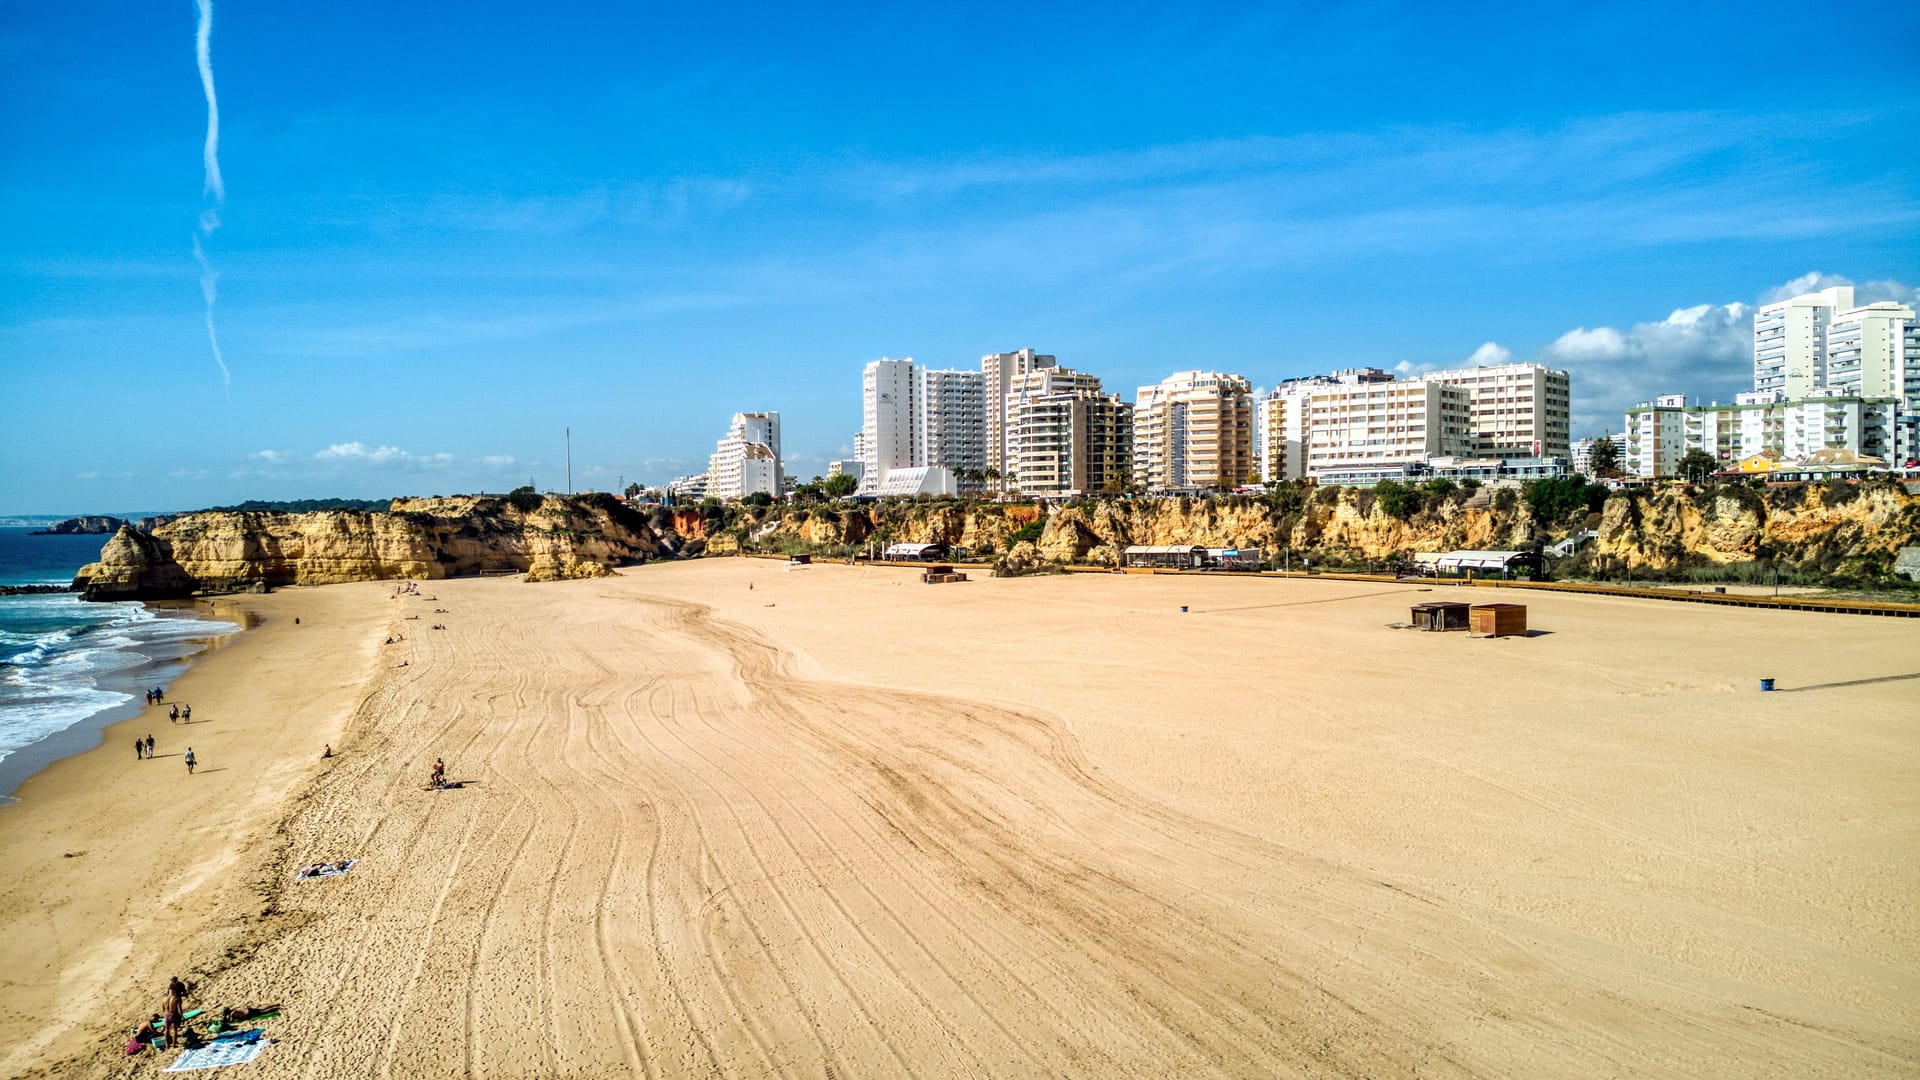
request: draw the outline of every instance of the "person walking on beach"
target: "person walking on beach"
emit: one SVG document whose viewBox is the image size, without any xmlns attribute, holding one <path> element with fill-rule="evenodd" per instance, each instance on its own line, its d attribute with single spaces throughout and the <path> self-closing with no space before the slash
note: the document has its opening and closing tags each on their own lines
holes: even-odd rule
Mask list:
<svg viewBox="0 0 1920 1080">
<path fill-rule="evenodd" d="M 146 753 L 146 757 L 150 760 L 153 756 L 155 741 L 152 735 L 148 734 L 144 740 Z"/>
<path fill-rule="evenodd" d="M 175 705 L 170 708 L 169 716 L 170 722 L 178 722 L 180 711 L 178 705 Z"/>
<path fill-rule="evenodd" d="M 189 704 L 183 707 L 181 714 L 182 721 L 190 723 L 191 713 L 191 706 Z"/>
<path fill-rule="evenodd" d="M 144 743 L 140 738 L 136 737 L 135 743 L 136 747 L 136 760 L 144 758 Z"/>
<path fill-rule="evenodd" d="M 190 745 L 186 750 L 184 756 L 184 760 L 190 775 L 193 774 L 197 761 L 195 754 Z"/>
<path fill-rule="evenodd" d="M 154 704 L 153 693 L 150 689 L 144 693 L 147 706 L 151 706 Z"/>
</svg>

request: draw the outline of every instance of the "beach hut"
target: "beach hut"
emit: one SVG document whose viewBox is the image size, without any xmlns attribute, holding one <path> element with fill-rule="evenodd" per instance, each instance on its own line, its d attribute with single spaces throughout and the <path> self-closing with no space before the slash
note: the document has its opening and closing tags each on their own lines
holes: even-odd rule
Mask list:
<svg viewBox="0 0 1920 1080">
<path fill-rule="evenodd" d="M 1172 569 L 1197 569 L 1205 565 L 1205 548 L 1198 545 L 1132 545 L 1125 550 L 1125 565 L 1129 567 Z"/>
<path fill-rule="evenodd" d="M 1411 609 L 1411 620 L 1414 628 L 1424 631 L 1443 631 L 1466 630 L 1469 625 L 1469 604 L 1464 602 L 1442 601 L 1432 601 L 1413 605 Z"/>
<path fill-rule="evenodd" d="M 1527 636 L 1527 610 L 1525 605 L 1506 603 L 1489 603 L 1472 606 L 1470 614 L 1471 632 L 1476 635 L 1488 637 L 1511 636 Z"/>
<path fill-rule="evenodd" d="M 884 561 L 925 561 L 938 558 L 942 549 L 942 545 L 930 543 L 894 543 L 885 548 L 882 555 Z"/>
</svg>

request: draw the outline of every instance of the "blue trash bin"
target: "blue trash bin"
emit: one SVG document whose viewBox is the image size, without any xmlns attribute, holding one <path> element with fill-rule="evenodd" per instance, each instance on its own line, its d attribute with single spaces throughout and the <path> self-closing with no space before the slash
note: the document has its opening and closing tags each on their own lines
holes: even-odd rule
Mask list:
<svg viewBox="0 0 1920 1080">
<path fill-rule="evenodd" d="M 1762 692 L 1769 692 L 1774 690 L 1774 684 L 1775 680 L 1772 678 L 1762 678 L 1760 681 L 1760 688 Z"/>
</svg>

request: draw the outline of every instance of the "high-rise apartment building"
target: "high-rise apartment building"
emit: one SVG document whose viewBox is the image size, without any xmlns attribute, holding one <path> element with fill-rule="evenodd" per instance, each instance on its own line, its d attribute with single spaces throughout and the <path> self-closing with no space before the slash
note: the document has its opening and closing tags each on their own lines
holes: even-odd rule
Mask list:
<svg viewBox="0 0 1920 1080">
<path fill-rule="evenodd" d="M 718 441 L 716 450 L 710 457 L 705 495 L 722 499 L 737 499 L 753 493 L 763 493 L 777 497 L 781 494 L 783 473 L 780 456 L 780 424 L 778 412 L 737 412 L 733 417 L 727 435 Z"/>
<path fill-rule="evenodd" d="M 891 469 L 913 467 L 916 463 L 918 449 L 914 437 L 914 364 L 911 358 L 899 359 L 882 358 L 867 364 L 863 372 L 863 470 L 861 494 L 875 494 Z"/>
<path fill-rule="evenodd" d="M 1568 457 L 1570 453 L 1570 382 L 1568 373 L 1529 362 L 1432 372 L 1424 377 L 1425 381 L 1461 387 L 1470 397 L 1469 452 L 1487 457 Z"/>
<path fill-rule="evenodd" d="M 1778 391 L 1788 400 L 1810 398 L 1825 386 L 1826 337 L 1836 312 L 1853 309 L 1853 287 L 1838 286 L 1760 307 L 1754 316 L 1754 387 L 1755 391 Z"/>
<path fill-rule="evenodd" d="M 1301 406 L 1302 441 L 1306 475 L 1353 474 L 1425 462 L 1435 457 L 1460 455 L 1470 452 L 1471 395 L 1462 387 L 1419 379 L 1382 382 L 1333 382 L 1308 385 Z"/>
<path fill-rule="evenodd" d="M 916 465 L 945 468 L 959 477 L 984 468 L 987 462 L 985 380 L 983 372 L 917 368 L 914 373 L 914 440 L 917 448 Z"/>
<path fill-rule="evenodd" d="M 1007 487 L 1031 495 L 1087 494 L 1125 490 L 1132 474 L 1134 407 L 1115 395 L 1104 394 L 1098 377 L 1059 367 L 1036 368 L 1014 379 L 1007 397 L 1006 441 L 1009 466 Z"/>
<path fill-rule="evenodd" d="M 1134 479 L 1151 491 L 1183 491 L 1207 488 L 1233 488 L 1257 479 L 1260 471 L 1253 458 L 1253 406 L 1250 382 L 1242 376 L 1202 371 L 1178 372 L 1156 385 L 1139 387 L 1134 405 Z"/>
<path fill-rule="evenodd" d="M 1304 479 L 1308 474 L 1306 448 L 1309 428 L 1311 392 L 1318 387 L 1389 383 L 1395 381 L 1392 374 L 1377 368 L 1360 368 L 1284 381 L 1256 404 L 1255 417 L 1260 455 L 1261 480 L 1271 482 Z"/>
<path fill-rule="evenodd" d="M 1056 357 L 1037 353 L 1029 347 L 1012 352 L 986 355 L 982 357 L 986 419 L 985 449 L 986 466 L 1005 476 L 1010 474 L 1005 433 L 1008 414 L 1008 396 L 1013 390 L 1015 380 L 1037 370 L 1057 367 Z"/>
</svg>

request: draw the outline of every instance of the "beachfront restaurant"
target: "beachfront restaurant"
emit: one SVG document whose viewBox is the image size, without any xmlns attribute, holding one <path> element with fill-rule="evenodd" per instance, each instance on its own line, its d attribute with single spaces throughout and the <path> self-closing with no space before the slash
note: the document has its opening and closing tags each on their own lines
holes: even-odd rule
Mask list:
<svg viewBox="0 0 1920 1080">
<path fill-rule="evenodd" d="M 1204 565 L 1209 569 L 1237 571 L 1260 571 L 1262 563 L 1262 554 L 1258 547 L 1236 547 L 1234 548 L 1206 548 L 1203 553 Z"/>
<path fill-rule="evenodd" d="M 1124 555 L 1124 566 L 1131 568 L 1179 569 L 1198 569 L 1206 565 L 1206 549 L 1198 545 L 1185 546 L 1181 545 L 1133 545 L 1126 549 Z"/>
<path fill-rule="evenodd" d="M 930 543 L 895 543 L 885 548 L 882 554 L 883 561 L 926 561 L 939 558 L 943 549 L 942 545 Z"/>
<path fill-rule="evenodd" d="M 1537 563 L 1537 557 L 1526 551 L 1455 550 L 1440 555 L 1431 562 L 1434 572 L 1441 575 L 1469 575 L 1484 576 L 1496 574 L 1502 577 L 1512 577 L 1517 572 L 1533 569 Z M 1422 557 L 1417 555 L 1415 561 L 1422 561 Z"/>
</svg>

